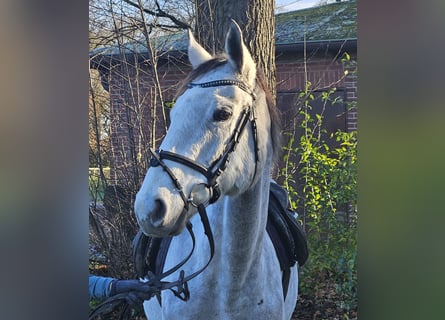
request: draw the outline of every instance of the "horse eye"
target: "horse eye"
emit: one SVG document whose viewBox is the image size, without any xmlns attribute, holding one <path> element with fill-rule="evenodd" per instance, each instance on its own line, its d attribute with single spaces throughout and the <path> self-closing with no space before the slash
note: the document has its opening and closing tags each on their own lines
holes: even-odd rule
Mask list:
<svg viewBox="0 0 445 320">
<path fill-rule="evenodd" d="M 228 120 L 231 116 L 232 114 L 233 113 L 225 109 L 219 109 L 215 111 L 213 115 L 213 119 L 216 121 L 223 121 Z"/>
</svg>

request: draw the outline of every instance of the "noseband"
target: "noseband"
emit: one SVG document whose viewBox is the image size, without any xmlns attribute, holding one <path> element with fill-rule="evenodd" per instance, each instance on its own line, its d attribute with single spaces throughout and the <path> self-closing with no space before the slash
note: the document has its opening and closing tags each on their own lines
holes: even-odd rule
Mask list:
<svg viewBox="0 0 445 320">
<path fill-rule="evenodd" d="M 161 150 L 154 151 L 150 149 L 152 157 L 150 161 L 150 167 L 154 167 L 161 166 L 170 177 L 181 197 L 184 203 L 184 210 L 188 211 L 190 203 L 196 207 L 201 203 L 193 203 L 193 193 L 187 198 L 179 181 L 163 160 L 169 160 L 179 163 L 196 171 L 203 175 L 208 180 L 204 185 L 208 190 L 209 197 L 207 203 L 202 203 L 204 207 L 217 201 L 221 194 L 217 179 L 223 172 L 226 168 L 230 156 L 233 152 L 238 144 L 241 136 L 248 122 L 250 121 L 253 133 L 255 161 L 255 169 L 253 179 L 256 175 L 257 165 L 259 158 L 258 154 L 257 131 L 256 121 L 253 106 L 250 105 L 244 109 L 239 117 L 235 128 L 228 143 L 227 143 L 223 152 L 208 168 L 194 160 L 173 152 Z M 253 102 L 256 98 L 255 93 L 244 83 L 240 81 L 227 79 L 200 83 L 189 83 L 187 88 L 192 88 L 196 87 L 205 88 L 223 86 L 237 86 L 251 96 Z"/>
</svg>

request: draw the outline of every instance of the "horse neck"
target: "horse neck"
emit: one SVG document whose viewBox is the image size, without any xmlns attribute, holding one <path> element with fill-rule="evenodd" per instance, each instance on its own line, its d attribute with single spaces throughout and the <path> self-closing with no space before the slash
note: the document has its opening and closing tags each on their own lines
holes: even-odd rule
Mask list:
<svg viewBox="0 0 445 320">
<path fill-rule="evenodd" d="M 244 285 L 248 276 L 252 277 L 258 264 L 262 251 L 264 237 L 266 228 L 269 187 L 269 170 L 259 170 L 263 176 L 248 190 L 237 196 L 226 196 L 223 201 L 214 213 L 214 225 L 215 233 L 219 239 L 216 240 L 220 254 L 218 261 L 220 267 L 219 274 L 226 274 L 225 280 L 228 287 L 232 287 L 234 291 L 239 290 L 239 287 Z"/>
<path fill-rule="evenodd" d="M 221 253 L 220 262 L 221 268 L 220 272 L 227 274 L 228 282 L 232 281 L 234 290 L 239 286 L 243 286 L 248 275 L 251 279 L 259 270 L 261 256 L 263 252 L 263 242 L 266 232 L 266 225 L 267 221 L 270 181 L 270 169 L 272 161 L 272 148 L 270 140 L 260 148 L 265 152 L 260 152 L 261 156 L 256 171 L 258 177 L 252 185 L 244 192 L 235 196 L 226 196 L 222 202 L 216 207 L 213 213 L 215 231 L 219 239 L 215 239 Z M 261 130 L 259 130 L 260 134 L 258 140 L 263 141 L 271 137 L 262 134 Z M 268 108 L 264 100 L 264 105 L 257 105 L 256 108 Z M 263 110 L 262 115 L 268 112 Z M 263 128 L 260 124 L 259 128 Z"/>
</svg>

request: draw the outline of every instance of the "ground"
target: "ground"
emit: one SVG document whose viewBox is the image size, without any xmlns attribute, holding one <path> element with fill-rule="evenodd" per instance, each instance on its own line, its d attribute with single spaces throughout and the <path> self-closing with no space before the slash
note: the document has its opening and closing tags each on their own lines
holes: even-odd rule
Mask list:
<svg viewBox="0 0 445 320">
<path fill-rule="evenodd" d="M 357 320 L 357 310 L 352 310 L 348 312 L 338 307 L 334 301 L 327 299 L 325 300 L 314 297 L 304 296 L 300 296 L 299 299 L 298 305 L 292 317 L 292 320 L 319 320 L 323 319 L 336 320 L 347 320 L 345 319 L 353 320 Z"/>
<path fill-rule="evenodd" d="M 357 320 L 357 306 L 356 302 L 348 311 L 346 307 L 341 307 L 341 298 L 335 292 L 333 284 L 326 283 L 325 286 L 321 285 L 315 293 L 310 295 L 299 294 L 297 306 L 291 320 L 320 320 L 324 319 L 329 320 Z"/>
</svg>

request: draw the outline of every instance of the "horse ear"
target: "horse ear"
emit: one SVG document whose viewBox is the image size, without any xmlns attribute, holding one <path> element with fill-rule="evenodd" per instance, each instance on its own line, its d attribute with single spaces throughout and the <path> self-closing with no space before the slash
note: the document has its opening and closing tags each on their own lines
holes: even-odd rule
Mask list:
<svg viewBox="0 0 445 320">
<path fill-rule="evenodd" d="M 232 22 L 226 36 L 225 51 L 229 58 L 229 60 L 234 66 L 239 73 L 245 75 L 250 81 L 254 73 L 252 71 L 256 70 L 254 62 L 248 50 L 243 41 L 243 38 L 241 30 L 238 24 L 232 19 Z"/>
<path fill-rule="evenodd" d="M 190 29 L 188 31 L 189 46 L 188 44 L 188 57 L 193 69 L 195 69 L 201 64 L 211 59 L 212 57 L 195 39 Z"/>
</svg>

